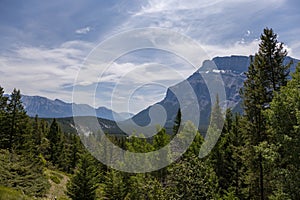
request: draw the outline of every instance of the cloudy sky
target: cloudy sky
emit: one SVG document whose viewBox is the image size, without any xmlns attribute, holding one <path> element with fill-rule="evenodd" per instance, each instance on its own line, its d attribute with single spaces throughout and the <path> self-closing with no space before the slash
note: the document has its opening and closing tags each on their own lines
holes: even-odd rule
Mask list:
<svg viewBox="0 0 300 200">
<path fill-rule="evenodd" d="M 149 27 L 169 30 L 194 40 L 206 53 L 206 57 L 254 54 L 257 50 L 258 40 L 263 28 L 268 27 L 273 28 L 278 35 L 280 41 L 284 42 L 290 56 L 300 59 L 300 25 L 299 0 L 186 0 L 149 0 L 145 1 L 129 0 L 79 0 L 75 2 L 71 0 L 49 1 L 30 0 L 26 1 L 1 0 L 0 5 L 0 84 L 8 94 L 14 88 L 20 89 L 23 94 L 45 96 L 51 99 L 59 98 L 67 102 L 72 102 L 73 90 L 75 85 L 77 89 L 76 103 L 87 103 L 96 106 L 105 106 L 120 112 L 125 111 L 136 112 L 162 99 L 168 87 L 191 75 L 196 69 L 184 59 L 173 52 L 159 49 L 140 49 L 122 54 L 110 62 L 105 63 L 105 69 L 101 64 L 93 63 L 96 68 L 90 69 L 87 63 L 101 54 L 101 44 L 112 39 L 125 32 Z M 126 35 L 112 47 L 116 50 L 141 41 L 127 40 Z M 180 46 L 173 41 L 172 46 Z M 172 42 L 166 39 L 169 46 Z M 95 102 L 89 101 L 92 96 Z M 86 70 L 90 73 L 80 73 Z"/>
</svg>

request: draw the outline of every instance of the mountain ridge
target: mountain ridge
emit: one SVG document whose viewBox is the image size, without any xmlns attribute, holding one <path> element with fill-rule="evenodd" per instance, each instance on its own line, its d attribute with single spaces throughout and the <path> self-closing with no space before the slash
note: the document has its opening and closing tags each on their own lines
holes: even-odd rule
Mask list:
<svg viewBox="0 0 300 200">
<path fill-rule="evenodd" d="M 200 111 L 200 120 L 199 125 L 200 129 L 206 130 L 209 124 L 210 114 L 213 102 L 211 102 L 211 98 L 203 76 L 211 76 L 210 80 L 214 80 L 214 75 L 220 74 L 223 80 L 226 96 L 226 102 L 220 102 L 220 104 L 226 105 L 235 111 L 240 112 L 242 111 L 241 104 L 241 99 L 239 92 L 242 87 L 246 77 L 244 73 L 247 71 L 251 60 L 250 56 L 243 56 L 231 55 L 233 56 L 215 57 L 211 60 L 205 60 L 200 68 L 186 79 L 193 89 L 197 97 Z M 184 81 L 168 88 L 164 99 L 152 105 L 141 111 L 132 117 L 133 121 L 140 126 L 146 126 L 150 124 L 149 112 L 152 106 L 159 105 L 163 107 L 166 110 L 167 116 L 166 126 L 170 128 L 173 124 L 176 115 L 179 108 L 179 103 L 172 91 L 177 91 L 177 93 Z M 292 61 L 293 62 L 290 69 L 291 72 L 295 71 L 296 66 L 299 60 L 291 57 L 286 57 L 283 64 L 287 64 Z M 217 71 L 215 68 L 216 65 Z"/>
<path fill-rule="evenodd" d="M 45 97 L 23 95 L 22 100 L 28 115 L 32 117 L 38 114 L 39 117 L 44 118 L 63 118 L 73 116 L 72 109 L 72 105 L 76 109 L 76 113 L 81 113 L 77 116 L 95 116 L 95 112 L 97 117 L 114 121 L 124 121 L 125 124 L 130 118 L 138 125 L 143 127 L 149 124 L 151 120 L 149 116 L 149 112 L 153 106 L 157 105 L 161 106 L 165 109 L 167 116 L 165 127 L 172 127 L 179 105 L 178 99 L 174 93 L 178 92 L 182 92 L 182 81 L 168 88 L 164 99 L 148 107 L 134 115 L 130 113 L 117 113 L 105 107 L 100 107 L 96 109 L 86 104 L 67 103 L 59 99 L 51 100 Z M 239 94 L 240 89 L 243 85 L 243 83 L 246 78 L 245 73 L 248 69 L 250 62 L 250 56 L 246 56 L 230 55 L 232 56 L 219 57 L 215 57 L 211 60 L 207 60 L 203 62 L 202 66 L 185 80 L 190 84 L 196 95 L 200 110 L 200 118 L 199 127 L 207 128 L 209 121 L 210 111 L 212 106 L 211 97 L 204 80 L 202 76 L 208 76 L 213 80 L 215 75 L 221 75 L 224 83 L 226 95 L 226 101 L 220 103 L 234 109 L 233 110 L 241 112 L 241 98 Z M 286 57 L 283 64 L 286 64 L 293 60 L 293 63 L 290 70 L 295 72 L 295 68 L 299 60 L 291 57 Z M 187 96 L 190 94 L 184 94 Z"/>
<path fill-rule="evenodd" d="M 24 107 L 27 113 L 31 117 L 37 115 L 42 118 L 64 118 L 73 116 L 73 109 L 76 109 L 77 114 L 79 110 L 81 114 L 75 116 L 95 116 L 95 115 L 99 118 L 101 118 L 116 121 L 121 121 L 134 115 L 130 113 L 118 113 L 111 110 L 105 107 L 99 107 L 95 109 L 89 105 L 85 104 L 67 103 L 59 99 L 52 100 L 45 97 L 34 95 L 35 96 L 23 95 L 21 99 Z"/>
</svg>

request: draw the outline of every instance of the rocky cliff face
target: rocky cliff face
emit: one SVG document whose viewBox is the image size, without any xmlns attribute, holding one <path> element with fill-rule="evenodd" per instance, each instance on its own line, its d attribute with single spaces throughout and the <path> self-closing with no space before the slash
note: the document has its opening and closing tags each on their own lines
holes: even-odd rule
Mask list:
<svg viewBox="0 0 300 200">
<path fill-rule="evenodd" d="M 205 129 L 209 123 L 211 108 L 213 103 L 205 82 L 202 76 L 206 76 L 206 80 L 212 81 L 217 81 L 215 78 L 217 74 L 221 75 L 223 81 L 226 94 L 226 100 L 220 103 L 229 107 L 238 112 L 242 112 L 241 103 L 241 99 L 239 92 L 243 85 L 245 78 L 244 72 L 246 72 L 250 63 L 250 57 L 242 56 L 232 56 L 228 57 L 217 57 L 212 59 L 212 61 L 205 61 L 198 71 L 191 75 L 187 80 L 195 92 L 200 111 L 200 119 L 199 126 Z M 156 104 L 163 106 L 167 114 L 167 120 L 166 127 L 172 127 L 179 105 L 178 100 L 174 94 L 180 92 L 181 94 L 186 91 L 180 91 L 185 81 L 184 81 L 169 88 L 164 99 Z M 152 107 L 150 106 L 136 115 L 132 118 L 134 122 L 141 126 L 144 126 L 150 123 L 149 111 Z M 294 71 L 296 66 L 299 61 L 293 58 L 287 57 L 284 63 L 289 63 L 292 59 L 293 63 L 291 67 L 291 71 Z M 213 65 L 216 65 L 217 69 L 213 69 Z M 189 94 L 184 94 L 185 96 L 189 96 Z"/>
<path fill-rule="evenodd" d="M 196 101 L 199 106 L 200 113 L 193 113 L 193 110 L 189 110 L 191 116 L 200 115 L 200 119 L 199 126 L 205 129 L 209 121 L 211 109 L 213 103 L 205 81 L 208 80 L 212 82 L 217 81 L 216 76 L 221 75 L 223 81 L 226 94 L 226 100 L 220 103 L 222 106 L 226 105 L 235 111 L 242 112 L 241 103 L 241 99 L 239 92 L 246 77 L 245 77 L 244 72 L 246 72 L 250 63 L 250 57 L 242 56 L 232 56 L 228 57 L 216 57 L 211 60 L 213 61 L 205 61 L 199 69 L 186 80 L 171 87 L 167 90 L 165 98 L 161 101 L 145 109 L 132 117 L 133 121 L 141 126 L 149 125 L 150 121 L 149 113 L 152 107 L 158 105 L 163 107 L 166 113 L 166 127 L 172 127 L 177 111 L 181 106 L 181 110 L 188 109 L 192 101 L 193 103 L 192 95 L 184 88 L 187 83 L 192 87 L 193 91 L 196 95 Z M 55 118 L 68 117 L 72 116 L 72 106 L 74 106 L 79 114 L 78 116 L 94 116 L 96 111 L 97 117 L 110 120 L 123 121 L 121 120 L 127 119 L 123 116 L 132 116 L 132 114 L 116 113 L 113 111 L 104 107 L 100 107 L 95 110 L 95 109 L 88 105 L 82 104 L 76 104 L 66 103 L 60 100 L 51 100 L 44 97 L 34 96 L 23 96 L 22 100 L 28 115 L 33 116 L 37 114 L 41 117 L 46 118 Z M 284 60 L 285 64 L 293 61 L 291 68 L 293 72 L 299 60 L 288 57 Z M 185 105 L 180 106 L 177 97 L 179 93 L 185 99 Z M 218 68 L 213 68 L 214 65 Z M 116 116 L 115 120 L 113 116 Z"/>
</svg>

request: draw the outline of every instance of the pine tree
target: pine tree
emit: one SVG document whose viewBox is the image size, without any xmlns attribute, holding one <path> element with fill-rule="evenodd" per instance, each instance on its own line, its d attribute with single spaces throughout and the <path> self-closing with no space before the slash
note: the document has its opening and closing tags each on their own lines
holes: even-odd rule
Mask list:
<svg viewBox="0 0 300 200">
<path fill-rule="evenodd" d="M 153 157 L 148 157 L 143 154 L 135 154 L 135 158 L 129 156 L 131 155 L 126 153 L 130 152 L 141 153 L 145 153 L 153 151 L 154 149 L 153 145 L 149 142 L 147 142 L 147 140 L 142 133 L 141 135 L 140 133 L 139 137 L 134 136 L 130 136 L 127 142 L 126 143 L 126 147 L 127 151 L 124 156 L 128 158 L 125 159 L 131 171 L 139 171 L 144 170 L 144 166 L 146 166 L 151 165 Z"/>
<path fill-rule="evenodd" d="M 80 138 L 74 134 L 71 134 L 71 160 L 70 158 L 71 162 L 71 168 L 74 169 L 75 169 L 75 168 L 77 164 L 79 159 L 79 155 L 81 152 L 81 147 Z"/>
<path fill-rule="evenodd" d="M 222 130 L 224 122 L 224 118 L 223 116 L 221 107 L 220 106 L 219 97 L 217 94 L 216 98 L 216 102 L 215 102 L 211 112 L 210 126 L 214 126 L 215 127 L 219 130 Z"/>
<path fill-rule="evenodd" d="M 24 108 L 22 104 L 20 90 L 18 90 L 14 89 L 10 96 L 8 105 L 7 110 L 8 117 L 9 123 L 8 121 L 9 126 L 7 131 L 8 135 L 7 134 L 8 142 L 7 147 L 10 151 L 14 148 L 19 149 L 21 149 L 25 142 L 26 134 L 28 130 L 29 126 L 29 119 Z"/>
<path fill-rule="evenodd" d="M 209 156 L 209 159 L 213 166 L 217 176 L 218 176 L 219 184 L 220 188 L 224 191 L 226 191 L 230 188 L 234 178 L 234 166 L 235 162 L 233 158 L 233 150 L 231 147 L 232 142 L 231 140 L 233 139 L 231 134 L 233 125 L 232 123 L 233 119 L 233 117 L 230 109 L 229 108 L 226 112 L 225 124 L 224 125 L 223 130 L 219 139 Z"/>
<path fill-rule="evenodd" d="M 222 112 L 222 110 L 220 106 L 218 94 L 216 97 L 216 101 L 212 108 L 210 122 L 210 124 L 206 132 L 205 139 L 203 144 L 199 152 L 199 156 L 201 157 L 205 157 L 213 148 L 216 144 L 223 128 L 224 122 L 224 118 Z"/>
<path fill-rule="evenodd" d="M 180 108 L 179 108 L 176 115 L 175 122 L 174 120 L 173 133 L 174 135 L 178 133 L 179 132 L 181 131 L 179 130 L 181 125 L 181 121 L 182 115 L 181 117 L 181 112 Z"/>
<path fill-rule="evenodd" d="M 33 130 L 34 144 L 37 146 L 39 146 L 41 143 L 43 135 L 41 134 L 43 134 L 41 129 L 40 127 L 40 123 L 38 117 L 38 115 L 36 115 L 34 119 L 33 126 Z"/>
<path fill-rule="evenodd" d="M 94 200 L 96 196 L 96 190 L 98 186 L 99 180 L 98 181 L 99 175 L 95 167 L 95 164 L 92 157 L 88 154 L 84 154 L 81 159 L 80 162 L 78 169 L 75 174 L 68 183 L 67 186 L 67 195 L 73 200 Z"/>
<path fill-rule="evenodd" d="M 59 152 L 59 148 L 61 136 L 60 129 L 58 123 L 57 124 L 56 119 L 53 119 L 53 122 L 51 123 L 50 130 L 47 137 L 49 141 L 50 145 L 50 160 L 51 160 L 53 164 L 58 164 L 59 154 L 62 152 Z"/>
<path fill-rule="evenodd" d="M 119 171 L 113 170 L 115 169 L 111 169 L 106 173 L 105 177 L 104 186 L 104 195 L 105 199 L 118 200 L 122 200 L 125 198 L 126 194 L 126 187 L 125 182 L 123 178 L 123 174 Z"/>
<path fill-rule="evenodd" d="M 8 97 L 5 97 L 4 95 L 4 91 L 2 87 L 0 85 L 0 148 L 4 148 L 8 146 L 7 143 L 8 143 L 8 139 L 6 134 L 7 130 L 8 121 L 7 120 L 7 107 Z"/>
<path fill-rule="evenodd" d="M 277 36 L 272 29 L 265 28 L 261 37 L 261 42 L 259 45 L 259 50 L 252 59 L 248 71 L 246 74 L 247 79 L 244 83 L 244 87 L 241 93 L 243 98 L 244 104 L 245 116 L 248 121 L 247 133 L 248 141 L 247 147 L 249 159 L 249 178 L 248 176 L 251 198 L 260 198 L 261 200 L 265 199 L 272 191 L 266 191 L 265 184 L 269 177 L 265 172 L 264 165 L 265 161 L 262 154 L 260 146 L 264 142 L 268 142 L 268 136 L 266 133 L 266 120 L 263 114 L 263 110 L 267 109 L 273 97 L 275 91 L 278 91 L 280 87 L 286 84 L 287 80 L 289 65 L 283 65 L 283 61 L 287 53 L 283 48 L 283 44 L 277 41 Z"/>
<path fill-rule="evenodd" d="M 244 145 L 243 133 L 240 131 L 241 127 L 240 123 L 241 117 L 237 114 L 233 115 L 231 109 L 226 110 L 226 116 L 224 125 L 221 136 L 218 141 L 216 145 L 212 151 L 209 156 L 209 160 L 213 167 L 218 179 L 219 186 L 222 190 L 223 195 L 226 195 L 229 191 L 230 195 L 234 195 L 240 199 L 243 199 L 244 197 L 241 190 L 244 186 L 243 181 L 244 168 L 243 167 L 242 148 Z"/>
<path fill-rule="evenodd" d="M 170 136 L 167 134 L 165 129 L 163 128 L 152 138 L 154 139 L 153 144 L 153 148 L 154 146 L 155 150 L 159 150 L 160 149 L 160 156 L 157 157 L 158 160 L 155 162 L 160 162 L 161 159 L 165 160 L 169 160 L 170 153 L 170 149 L 165 149 L 161 149 L 162 148 L 169 144 L 170 140 Z M 167 173 L 167 167 L 166 167 L 154 172 L 154 175 L 158 178 L 159 178 L 161 184 L 165 184 L 166 177 Z"/>
<path fill-rule="evenodd" d="M 4 94 L 4 90 L 0 85 L 0 111 L 1 113 L 6 111 L 7 104 L 8 98 L 9 97 L 5 97 Z"/>
<path fill-rule="evenodd" d="M 2 186 L 10 187 L 19 190 L 28 195 L 38 197 L 42 197 L 47 192 L 50 187 L 50 185 L 47 180 L 43 173 L 43 168 L 41 164 L 37 160 L 33 160 L 25 154 L 20 155 L 12 153 L 7 150 L 0 150 L 0 182 Z M 2 197 L 0 194 L 0 200 Z"/>
</svg>

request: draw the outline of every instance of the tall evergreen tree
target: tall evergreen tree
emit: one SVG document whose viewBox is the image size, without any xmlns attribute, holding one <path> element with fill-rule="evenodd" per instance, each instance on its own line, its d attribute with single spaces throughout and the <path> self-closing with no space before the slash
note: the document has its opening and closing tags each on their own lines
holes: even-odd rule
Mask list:
<svg viewBox="0 0 300 200">
<path fill-rule="evenodd" d="M 226 112 L 226 116 L 224 125 L 221 136 L 218 141 L 216 145 L 210 154 L 209 159 L 218 177 L 219 182 L 219 186 L 222 190 L 223 196 L 230 191 L 232 192 L 231 195 L 235 195 L 237 198 L 242 199 L 244 198 L 243 193 L 240 189 L 244 187 L 243 175 L 244 173 L 243 162 L 244 160 L 241 155 L 242 153 L 242 148 L 244 145 L 243 133 L 241 131 L 241 127 L 240 123 L 241 117 L 237 113 L 234 117 L 230 108 Z"/>
<path fill-rule="evenodd" d="M 126 194 L 126 187 L 122 172 L 112 169 L 110 169 L 110 170 L 106 172 L 104 184 L 104 195 L 105 199 L 118 200 L 122 200 L 125 198 Z"/>
<path fill-rule="evenodd" d="M 223 128 L 224 123 L 224 119 L 220 105 L 219 101 L 219 97 L 217 94 L 216 98 L 215 103 L 212 108 L 210 120 L 210 124 L 206 132 L 205 139 L 202 147 L 199 153 L 199 156 L 206 156 L 213 148 L 216 144 Z"/>
<path fill-rule="evenodd" d="M 38 146 L 41 144 L 42 139 L 43 135 L 42 131 L 40 127 L 40 123 L 38 117 L 38 115 L 36 115 L 33 122 L 33 132 L 34 144 Z"/>
<path fill-rule="evenodd" d="M 22 104 L 20 90 L 14 89 L 10 96 L 8 105 L 7 110 L 8 117 L 9 121 L 9 126 L 7 131 L 8 135 L 8 142 L 7 147 L 10 151 L 13 148 L 20 149 L 25 142 L 26 133 L 29 126 L 29 119 L 24 108 Z"/>
<path fill-rule="evenodd" d="M 161 159 L 165 160 L 169 160 L 170 153 L 170 149 L 166 149 L 164 150 L 160 148 L 162 148 L 169 144 L 170 140 L 170 136 L 167 134 L 165 129 L 163 128 L 152 138 L 154 139 L 153 143 L 153 147 L 157 150 L 161 149 L 160 152 L 161 152 L 160 156 L 157 156 L 157 162 L 160 162 Z M 165 167 L 153 173 L 160 179 L 161 184 L 165 184 L 165 181 L 167 173 L 167 167 Z"/>
<path fill-rule="evenodd" d="M 57 119 L 53 119 L 53 122 L 51 123 L 50 130 L 47 137 L 49 141 L 50 145 L 50 160 L 54 163 L 52 164 L 57 164 L 58 160 L 58 159 L 60 152 L 58 151 L 59 147 L 61 140 L 60 142 L 61 137 L 60 130 L 59 126 L 56 120 Z"/>
<path fill-rule="evenodd" d="M 244 101 L 245 116 L 248 121 L 247 133 L 248 145 L 247 143 L 249 158 L 249 178 L 248 176 L 250 191 L 250 198 L 256 199 L 259 198 L 262 200 L 266 198 L 271 191 L 270 190 L 266 191 L 265 183 L 268 179 L 268 175 L 264 173 L 267 171 L 264 168 L 264 159 L 259 147 L 261 143 L 268 142 L 268 136 L 266 133 L 266 120 L 263 114 L 263 110 L 267 109 L 273 97 L 275 91 L 278 91 L 281 86 L 286 85 L 289 65 L 284 65 L 283 61 L 287 53 L 283 47 L 283 43 L 279 43 L 277 40 L 277 36 L 272 29 L 265 28 L 261 37 L 261 42 L 259 45 L 259 50 L 252 59 L 248 71 L 246 74 L 247 79 L 244 83 L 244 87 L 241 93 Z"/>
<path fill-rule="evenodd" d="M 181 120 L 182 116 L 181 117 L 181 112 L 180 108 L 179 108 L 176 115 L 175 122 L 174 120 L 173 133 L 174 135 L 178 133 L 180 131 L 179 129 L 181 124 Z"/>
<path fill-rule="evenodd" d="M 8 97 L 5 97 L 4 94 L 4 90 L 0 85 L 0 148 L 4 148 L 7 147 L 7 142 L 8 144 L 7 138 L 8 140 L 6 133 L 7 135 L 7 123 L 8 125 L 7 118 L 7 109 Z"/>
<path fill-rule="evenodd" d="M 97 190 L 99 179 L 98 181 L 99 176 L 97 171 L 95 167 L 95 164 L 92 157 L 88 154 L 84 154 L 81 159 L 80 162 L 78 169 L 75 174 L 68 183 L 67 186 L 67 195 L 73 200 L 94 200 L 96 196 L 96 188 Z"/>
<path fill-rule="evenodd" d="M 223 129 L 223 130 L 219 139 L 216 145 L 213 149 L 209 156 L 209 159 L 212 164 L 214 168 L 219 181 L 219 185 L 222 190 L 228 190 L 233 182 L 234 174 L 235 173 L 233 164 L 234 165 L 235 164 L 233 158 L 233 150 L 231 147 L 232 142 L 231 140 L 233 139 L 230 134 L 232 130 L 232 126 L 233 117 L 230 109 L 226 111 L 226 114 L 225 123 Z"/>
<path fill-rule="evenodd" d="M 220 107 L 219 97 L 220 96 L 216 95 L 216 100 L 213 107 L 212 108 L 211 114 L 210 125 L 215 127 L 219 130 L 222 130 L 224 123 L 224 118 L 222 112 L 221 105 Z"/>
</svg>

